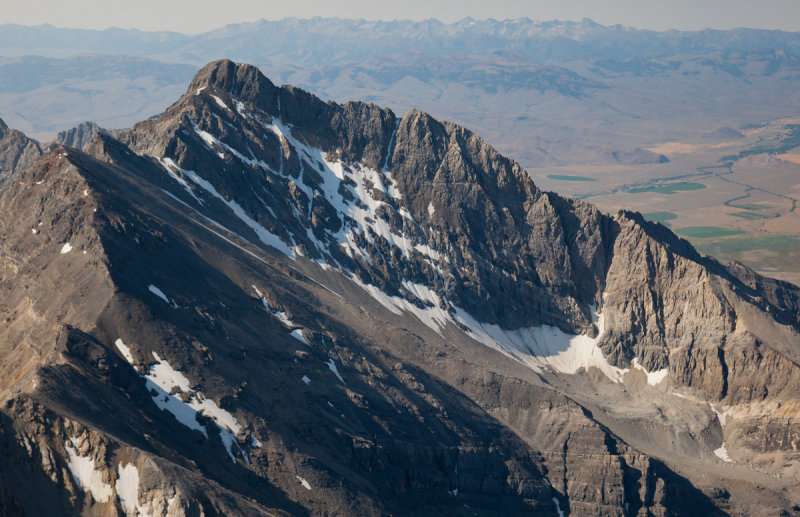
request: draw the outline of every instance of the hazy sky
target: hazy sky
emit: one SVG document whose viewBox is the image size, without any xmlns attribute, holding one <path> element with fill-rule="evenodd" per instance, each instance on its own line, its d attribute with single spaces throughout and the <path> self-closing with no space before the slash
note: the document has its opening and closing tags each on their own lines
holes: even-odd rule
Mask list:
<svg viewBox="0 0 800 517">
<path fill-rule="evenodd" d="M 145 0 L 0 0 L 0 23 L 16 23 L 30 25 L 49 23 L 57 26 L 100 29 L 112 26 L 148 30 L 171 30 L 196 34 L 225 24 L 288 17 L 334 16 L 351 18 L 386 19 L 408 18 L 416 20 L 433 17 L 448 23 L 466 17 L 503 19 L 527 16 L 535 20 L 578 20 L 587 17 L 606 25 L 619 23 L 636 27 L 662 30 L 670 28 L 685 29 L 751 27 L 799 31 L 800 27 L 800 0 L 393 0 L 389 2 L 381 0 Z"/>
</svg>

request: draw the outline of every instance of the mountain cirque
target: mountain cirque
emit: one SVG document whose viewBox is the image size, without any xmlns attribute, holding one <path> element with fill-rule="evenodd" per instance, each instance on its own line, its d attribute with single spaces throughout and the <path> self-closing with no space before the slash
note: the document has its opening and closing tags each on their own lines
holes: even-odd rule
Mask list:
<svg viewBox="0 0 800 517">
<path fill-rule="evenodd" d="M 698 254 L 685 240 L 631 212 L 603 215 L 590 205 L 539 190 L 517 164 L 504 158 L 469 131 L 413 110 L 401 117 L 370 104 L 328 104 L 297 88 L 275 86 L 254 67 L 221 60 L 202 68 L 180 100 L 159 116 L 112 135 L 88 125 L 64 136 L 84 149 L 53 145 L 52 151 L 2 126 L 2 188 L 0 195 L 2 347 L 0 437 L 0 512 L 4 515 L 300 515 L 307 514 L 790 515 L 799 513 L 800 293 L 798 288 Z"/>
</svg>

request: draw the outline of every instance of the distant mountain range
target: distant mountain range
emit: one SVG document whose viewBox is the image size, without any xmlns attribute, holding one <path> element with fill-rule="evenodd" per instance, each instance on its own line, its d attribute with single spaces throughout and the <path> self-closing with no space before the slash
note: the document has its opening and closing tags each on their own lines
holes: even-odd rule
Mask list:
<svg viewBox="0 0 800 517">
<path fill-rule="evenodd" d="M 48 25 L 30 27 L 10 24 L 0 25 L 0 48 L 42 52 L 99 52 L 156 57 L 167 60 L 194 63 L 223 55 L 235 60 L 248 60 L 260 65 L 279 64 L 315 67 L 377 55 L 414 51 L 443 55 L 456 53 L 483 54 L 499 50 L 515 52 L 537 62 L 560 63 L 581 60 L 609 59 L 621 61 L 637 58 L 662 58 L 680 54 L 701 55 L 720 51 L 737 52 L 768 49 L 779 50 L 791 55 L 800 54 L 800 34 L 780 31 L 749 29 L 656 32 L 620 26 L 604 26 L 587 19 L 580 22 L 536 21 L 526 18 L 510 20 L 476 20 L 469 18 L 450 24 L 431 19 L 423 21 L 375 21 L 332 18 L 288 19 L 274 21 L 262 20 L 257 22 L 230 25 L 197 35 L 187 35 L 171 32 L 145 32 L 136 30 L 108 29 L 103 31 L 56 28 Z"/>
<path fill-rule="evenodd" d="M 276 80 L 300 86 L 330 100 L 361 99 L 389 106 L 401 113 L 415 107 L 479 130 L 492 144 L 528 167 L 574 163 L 616 163 L 611 156 L 624 156 L 658 140 L 710 133 L 722 127 L 738 127 L 800 112 L 800 33 L 748 29 L 660 32 L 582 22 L 537 22 L 527 19 L 498 21 L 465 19 L 449 25 L 434 20 L 377 22 L 361 20 L 317 18 L 269 21 L 232 25 L 198 35 L 113 29 L 98 31 L 0 25 L 0 83 L 0 114 L 8 124 L 45 140 L 89 117 L 103 127 L 121 128 L 163 109 L 184 88 L 194 68 L 218 57 L 254 63 Z"/>
</svg>

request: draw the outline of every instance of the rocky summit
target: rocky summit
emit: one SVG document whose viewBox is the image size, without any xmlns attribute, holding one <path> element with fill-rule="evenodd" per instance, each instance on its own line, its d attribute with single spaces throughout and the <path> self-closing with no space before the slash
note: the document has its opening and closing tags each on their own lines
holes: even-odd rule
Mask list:
<svg viewBox="0 0 800 517">
<path fill-rule="evenodd" d="M 365 102 L 334 104 L 290 86 L 277 87 L 252 66 L 219 60 L 201 69 L 183 96 L 162 114 L 116 133 L 85 124 L 46 146 L 0 125 L 0 476 L 0 515 L 184 516 L 241 515 L 800 515 L 800 288 L 700 254 L 665 227 L 631 212 L 603 214 L 589 204 L 539 190 L 525 171 L 468 130 L 413 110 L 402 116 Z"/>
</svg>

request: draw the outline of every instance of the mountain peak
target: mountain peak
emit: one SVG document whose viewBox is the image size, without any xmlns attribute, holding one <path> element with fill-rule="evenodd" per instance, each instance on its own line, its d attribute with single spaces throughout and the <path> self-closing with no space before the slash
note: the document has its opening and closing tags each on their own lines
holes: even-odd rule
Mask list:
<svg viewBox="0 0 800 517">
<path fill-rule="evenodd" d="M 94 136 L 100 133 L 105 133 L 108 131 L 91 121 L 85 121 L 74 127 L 60 132 L 50 144 L 51 149 L 61 145 L 83 149 L 87 146 Z"/>
<path fill-rule="evenodd" d="M 7 183 L 9 179 L 19 172 L 24 170 L 34 162 L 42 153 L 41 147 L 38 142 L 25 136 L 22 132 L 9 128 L 0 118 L 0 187 Z"/>
<path fill-rule="evenodd" d="M 0 139 L 0 171 L 10 171 L 0 190 L 0 341 L 1 457 L 0 507 L 37 515 L 108 511 L 240 515 L 340 513 L 418 515 L 460 512 L 466 500 L 478 514 L 562 513 L 562 507 L 575 514 L 722 514 L 715 505 L 741 513 L 776 514 L 798 503 L 797 491 L 795 442 L 800 403 L 800 289 L 704 257 L 665 227 L 626 210 L 609 217 L 587 203 L 540 191 L 523 169 L 466 129 L 413 109 L 402 118 L 373 104 L 326 102 L 293 86 L 276 87 L 254 67 L 224 61 L 213 62 L 198 73 L 187 94 L 160 115 L 117 133 L 98 132 L 83 150 L 62 146 L 42 157 L 37 143 L 10 129 Z M 754 465 L 775 484 L 763 488 L 750 478 Z M 661 461 L 631 444 L 641 444 L 670 460 Z"/>
<path fill-rule="evenodd" d="M 268 111 L 273 107 L 278 107 L 277 94 L 279 90 L 257 67 L 247 64 L 238 64 L 228 59 L 223 59 L 208 64 L 197 73 L 190 84 L 187 93 L 198 93 L 207 88 L 214 90 L 223 91 L 243 100 L 252 102 L 264 108 Z"/>
</svg>

